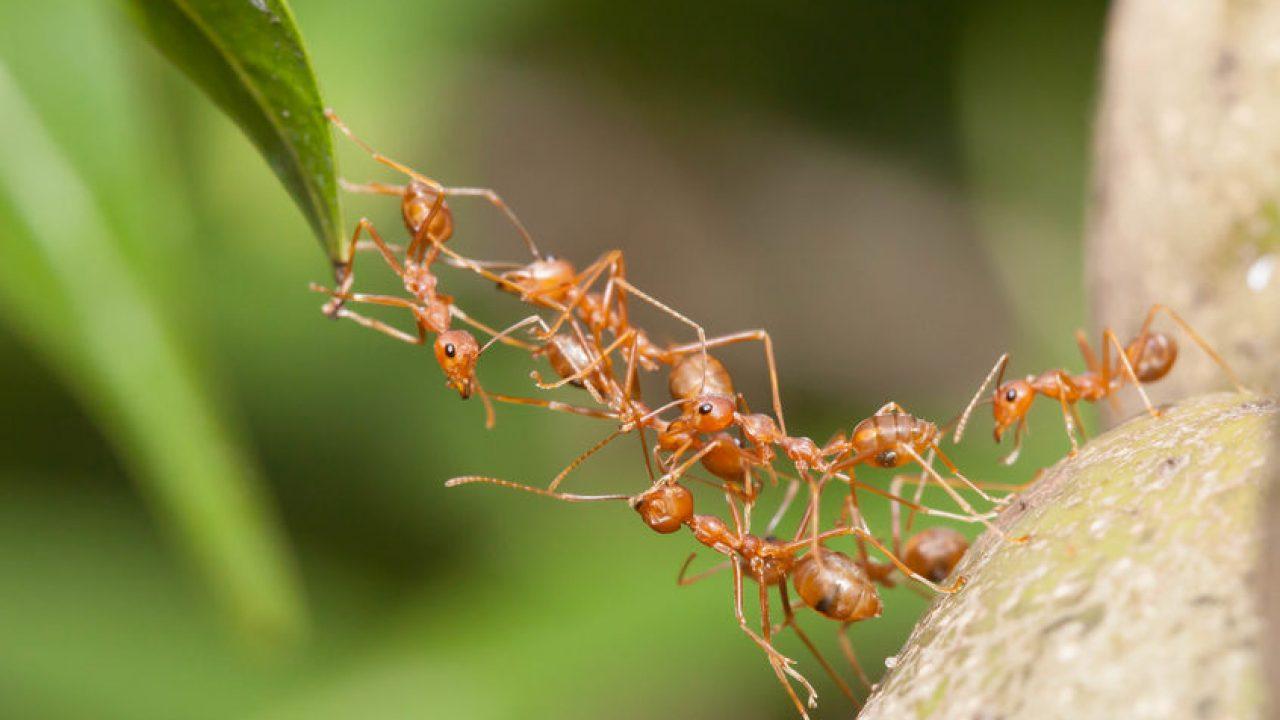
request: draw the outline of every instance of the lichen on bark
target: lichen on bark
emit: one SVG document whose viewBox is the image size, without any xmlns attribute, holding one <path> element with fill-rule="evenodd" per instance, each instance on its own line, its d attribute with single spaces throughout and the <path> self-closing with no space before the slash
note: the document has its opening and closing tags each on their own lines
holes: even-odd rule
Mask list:
<svg viewBox="0 0 1280 720">
<path fill-rule="evenodd" d="M 1217 394 L 1194 398 L 1164 409 L 1160 417 L 1139 416 L 1084 445 L 1078 454 L 1055 465 L 1002 512 L 998 525 L 1012 536 L 1031 535 L 1025 544 L 1006 543 L 988 531 L 955 570 L 970 580 L 958 594 L 940 598 L 920 622 L 860 718 L 912 718 L 1251 718 L 1261 714 L 1260 619 L 1253 582 L 1261 535 L 1258 512 L 1269 450 L 1275 443 L 1276 401 L 1253 395 Z"/>
</svg>

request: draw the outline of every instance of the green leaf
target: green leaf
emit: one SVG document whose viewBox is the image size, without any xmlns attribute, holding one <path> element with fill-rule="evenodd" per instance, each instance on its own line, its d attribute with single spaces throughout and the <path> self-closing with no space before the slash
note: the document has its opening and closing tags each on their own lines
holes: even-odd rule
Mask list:
<svg viewBox="0 0 1280 720">
<path fill-rule="evenodd" d="M 257 637 L 288 635 L 301 629 L 302 609 L 297 580 L 274 517 L 260 493 L 257 472 L 206 389 L 208 385 L 123 254 L 121 239 L 106 219 L 81 175 L 64 155 L 25 96 L 0 61 L 0 136 L 20 139 L 7 147 L 0 175 L 0 313 L 76 393 L 170 527 L 183 542 L 214 589 L 245 630 Z"/>
<path fill-rule="evenodd" d="M 125 0 L 131 13 L 148 38 L 163 54 L 198 84 L 249 136 L 299 206 L 330 257 L 335 262 L 347 255 L 337 194 L 332 138 L 310 61 L 286 0 Z"/>
</svg>

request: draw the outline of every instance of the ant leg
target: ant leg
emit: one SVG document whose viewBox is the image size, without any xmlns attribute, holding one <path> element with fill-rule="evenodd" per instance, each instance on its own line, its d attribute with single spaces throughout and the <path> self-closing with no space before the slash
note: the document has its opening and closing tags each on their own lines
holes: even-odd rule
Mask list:
<svg viewBox="0 0 1280 720">
<path fill-rule="evenodd" d="M 1058 399 L 1060 403 L 1065 427 L 1071 446 L 1070 456 L 1073 457 L 1078 454 L 1079 445 L 1076 439 L 1074 413 L 1068 410 L 1067 394 L 1074 389 L 1074 384 L 1070 390 L 1068 386 L 1069 380 L 1064 380 L 1064 373 L 1058 372 L 1055 376 L 1055 380 L 1059 393 Z M 1074 402 L 1070 405 L 1074 410 Z"/>
<path fill-rule="evenodd" d="M 889 401 L 875 412 L 874 415 L 882 415 L 890 411 L 895 411 L 903 414 L 912 415 L 905 408 L 895 401 Z"/>
<path fill-rule="evenodd" d="M 407 187 L 399 185 L 392 185 L 379 182 L 357 183 L 352 183 L 340 178 L 339 185 L 343 191 L 355 194 L 372 194 L 394 196 L 403 196 Z"/>
<path fill-rule="evenodd" d="M 762 629 L 763 636 L 766 642 L 772 644 L 772 630 L 768 592 L 768 588 L 765 583 L 759 582 L 758 587 Z M 801 676 L 801 683 L 805 688 L 808 694 L 807 703 L 810 708 L 815 708 L 817 704 L 817 695 L 815 689 Z M 804 636 L 803 632 L 799 630 L 798 635 Z"/>
<path fill-rule="evenodd" d="M 1002 499 L 995 498 L 988 494 L 962 474 L 947 454 L 942 451 L 936 442 L 929 449 L 964 486 L 975 492 L 986 501 L 995 504 L 1002 504 Z M 920 462 L 926 473 L 936 476 L 931 464 Z M 911 448 L 911 455 L 919 462 L 921 457 Z M 946 488 L 951 489 L 951 484 L 947 483 Z"/>
<path fill-rule="evenodd" d="M 773 646 L 770 636 L 770 623 L 768 609 L 767 589 L 763 582 L 759 582 L 761 620 L 763 628 L 763 638 L 756 636 L 746 626 L 742 597 L 743 574 L 741 564 L 742 558 L 734 553 L 731 557 L 734 573 L 735 597 L 735 608 L 740 625 L 766 651 L 772 668 L 792 699 L 800 713 L 808 720 L 806 712 L 790 684 L 784 677 L 783 672 L 793 677 L 808 691 L 808 707 L 816 707 L 816 692 L 806 679 L 790 666 L 794 663 L 791 659 L 781 655 Z M 726 495 L 739 544 L 744 538 L 744 531 L 741 520 L 731 496 Z"/>
<path fill-rule="evenodd" d="M 905 444 L 900 447 L 928 472 L 951 498 L 966 512 L 983 524 L 989 530 L 996 534 L 1006 541 L 1016 543 L 1026 542 L 1027 537 L 1011 538 L 1002 530 L 993 525 L 987 519 L 980 517 L 964 497 L 959 493 L 932 468 L 924 463 L 924 461 L 914 449 Z M 939 449 L 938 454 L 950 472 L 963 481 L 968 481 L 955 467 L 953 463 Z"/>
<path fill-rule="evenodd" d="M 867 527 L 865 518 L 862 514 L 856 495 L 857 482 L 851 482 L 845 501 L 845 511 L 848 516 L 848 526 Z M 857 544 L 859 556 L 864 564 L 869 563 L 869 556 L 864 543 L 859 538 Z M 894 543 L 896 548 L 898 543 L 897 534 L 897 528 L 894 527 Z M 814 556 L 820 561 L 822 556 Z"/>
<path fill-rule="evenodd" d="M 348 257 L 340 263 L 336 271 L 337 284 L 334 298 L 323 306 L 322 313 L 334 318 L 344 301 L 340 296 L 348 294 L 354 281 L 354 271 L 355 251 L 359 245 L 362 232 L 370 236 L 379 252 L 395 274 L 402 277 L 404 272 L 393 252 L 382 239 L 371 222 L 366 218 L 361 218 L 358 222 L 352 236 Z"/>
<path fill-rule="evenodd" d="M 778 423 L 780 432 L 785 436 L 787 433 L 780 395 L 780 385 L 773 343 L 768 332 L 762 329 L 743 331 L 706 339 L 705 344 L 707 349 L 745 342 L 758 341 L 763 344 L 771 388 L 773 407 Z M 667 349 L 669 353 L 682 354 L 699 350 L 700 346 L 687 344 Z"/>
<path fill-rule="evenodd" d="M 495 485 L 568 502 L 631 501 L 631 496 L 620 494 L 598 495 L 580 495 L 554 492 L 540 488 L 484 476 L 460 476 L 446 481 L 445 487 L 450 488 L 479 483 Z"/>
<path fill-rule="evenodd" d="M 880 552 L 903 574 L 919 582 L 938 593 L 945 594 L 953 594 L 966 584 L 968 578 L 960 577 L 949 586 L 943 587 L 915 572 L 886 547 L 872 534 L 863 528 L 845 527 L 826 531 L 820 537 L 820 541 L 824 541 L 841 536 L 853 536 L 863 539 L 874 547 Z M 810 541 L 806 540 L 794 542 L 783 547 L 789 550 L 798 550 Z"/>
<path fill-rule="evenodd" d="M 489 396 L 494 400 L 511 404 L 541 407 L 554 411 L 607 420 L 617 420 L 618 416 L 610 412 L 589 408 L 585 408 L 558 401 L 504 395 L 490 392 Z"/>
<path fill-rule="evenodd" d="M 789 483 L 787 487 L 782 501 L 767 525 L 765 532 L 766 536 L 773 535 L 781 521 L 790 507 L 797 495 L 800 487 L 800 482 L 793 478 Z"/>
<path fill-rule="evenodd" d="M 1101 368 L 1093 349 L 1086 336 L 1083 330 L 1077 329 L 1075 333 L 1075 338 L 1078 346 L 1085 361 L 1087 369 L 1092 372 L 1100 372 Z"/>
<path fill-rule="evenodd" d="M 743 592 L 743 572 L 740 558 L 735 555 L 731 558 L 734 577 L 734 612 L 740 628 L 746 634 L 765 652 L 771 667 L 804 720 L 809 720 L 809 714 L 783 673 L 796 679 L 808 689 L 811 703 L 817 694 L 805 679 L 791 667 L 794 661 L 783 655 L 750 628 L 744 613 Z"/>
<path fill-rule="evenodd" d="M 623 278 L 615 278 L 616 283 L 623 289 L 632 293 L 647 303 L 693 328 L 698 336 L 698 345 L 703 358 L 704 371 L 699 393 L 705 388 L 709 363 L 707 351 L 707 337 L 703 327 L 677 311 L 641 290 Z"/>
<path fill-rule="evenodd" d="M 916 486 L 912 500 L 915 504 L 919 505 L 922 501 L 927 478 L 926 471 L 922 468 L 920 473 L 919 480 Z M 906 531 L 910 532 L 914 522 L 915 514 L 915 510 L 909 510 L 906 522 Z M 936 454 L 935 448 L 931 447 L 926 455 L 926 461 L 931 466 Z"/>
<path fill-rule="evenodd" d="M 692 576 L 686 577 L 687 570 L 696 557 L 696 553 L 690 553 L 683 564 L 678 574 L 677 581 L 677 586 L 686 586 L 694 584 L 723 570 L 728 568 L 730 564 L 730 560 L 725 560 L 708 569 L 702 571 Z"/>
<path fill-rule="evenodd" d="M 1075 333 L 1075 339 L 1083 357 L 1088 371 L 1100 374 L 1106 377 L 1106 368 L 1109 363 L 1107 352 L 1109 348 L 1104 339 L 1102 344 L 1103 352 L 1103 360 L 1099 361 L 1083 329 L 1077 329 Z M 1107 399 L 1112 412 L 1117 410 L 1117 402 L 1114 394 L 1108 392 Z M 1082 426 L 1077 415 L 1077 423 Z M 1075 414 L 1074 404 L 1071 411 Z"/>
<path fill-rule="evenodd" d="M 899 504 L 892 502 L 890 507 L 891 519 L 892 550 L 897 554 L 901 554 L 901 542 L 902 530 L 900 517 L 901 513 Z M 904 476 L 900 475 L 895 475 L 892 480 L 890 485 L 889 492 L 895 495 L 901 495 L 901 489 L 904 482 Z"/>
<path fill-rule="evenodd" d="M 895 504 L 900 505 L 916 512 L 927 516 L 972 523 L 978 522 L 982 519 L 994 517 L 994 512 L 978 516 L 968 515 L 939 510 L 925 505 L 915 503 L 904 497 L 852 479 L 842 473 L 837 473 L 832 476 L 855 485 L 859 489 L 884 498 Z M 903 483 L 910 481 L 919 484 L 921 480 L 908 476 L 900 475 L 894 479 Z M 1009 486 L 1010 489 L 1023 489 L 1031 483 L 1015 486 Z"/>
<path fill-rule="evenodd" d="M 1125 376 L 1133 383 L 1149 413 L 1153 417 L 1160 417 L 1160 412 L 1151 402 L 1141 382 L 1137 377 L 1128 355 L 1112 329 L 1108 328 L 1103 331 L 1104 342 L 1110 342 L 1116 349 L 1119 356 L 1119 361 L 1124 370 Z M 1104 377 L 1108 382 L 1110 377 Z"/>
<path fill-rule="evenodd" d="M 670 471 L 658 481 L 672 484 L 678 481 L 691 466 L 702 459 L 706 455 L 717 447 L 715 443 L 709 443 L 673 470 Z"/>
<path fill-rule="evenodd" d="M 783 626 L 791 628 L 837 686 L 845 697 L 856 707 L 861 707 L 861 704 L 844 681 L 834 670 L 830 664 L 796 621 L 795 613 L 791 604 L 785 580 L 779 584 L 781 603 L 784 613 L 784 619 Z"/>
<path fill-rule="evenodd" d="M 850 639 L 847 632 L 852 622 L 847 622 L 842 624 L 838 634 L 841 648 L 843 653 L 859 678 L 860 681 L 869 691 L 872 687 L 872 683 L 857 659 Z"/>
<path fill-rule="evenodd" d="M 420 322 L 418 326 L 418 334 L 414 336 L 377 319 L 370 318 L 339 305 L 332 316 L 339 319 L 349 319 L 367 328 L 381 332 L 393 338 L 410 344 L 421 345 L 425 343 L 427 330 Z M 351 301 L 388 306 L 415 309 L 414 304 L 401 298 L 355 293 L 342 293 L 312 283 L 310 287 L 312 291 L 328 294 L 343 302 Z"/>
<path fill-rule="evenodd" d="M 1089 435 L 1085 427 L 1082 419 L 1078 411 L 1078 403 L 1070 403 L 1068 407 L 1074 419 L 1078 433 L 1084 441 L 1088 441 Z"/>
<path fill-rule="evenodd" d="M 1148 315 L 1141 328 L 1140 335 L 1146 335 L 1156 314 L 1163 312 L 1171 319 L 1218 365 L 1222 368 L 1238 391 L 1244 393 L 1249 392 L 1239 377 L 1220 354 L 1184 319 L 1172 309 L 1165 305 L 1157 303 L 1149 310 Z"/>
<path fill-rule="evenodd" d="M 1009 466 L 1015 463 L 1021 452 L 1023 439 L 1026 432 L 1027 424 L 1027 420 L 1025 416 L 1019 420 L 1015 430 L 1014 445 L 1010 453 L 1000 459 L 999 462 L 1004 465 Z"/>
<path fill-rule="evenodd" d="M 409 344 L 420 345 L 426 344 L 426 328 L 419 324 L 417 336 L 412 335 L 376 319 L 367 317 L 353 311 L 348 308 L 343 307 L 338 309 L 335 317 L 339 319 L 349 319 L 364 327 L 381 332 L 393 338 Z"/>
<path fill-rule="evenodd" d="M 496 192 L 488 188 L 458 187 L 442 187 L 441 189 L 445 195 L 464 197 L 481 197 L 500 210 L 516 230 L 533 257 L 537 260 L 543 259 L 530 233 L 518 217 Z"/>
</svg>

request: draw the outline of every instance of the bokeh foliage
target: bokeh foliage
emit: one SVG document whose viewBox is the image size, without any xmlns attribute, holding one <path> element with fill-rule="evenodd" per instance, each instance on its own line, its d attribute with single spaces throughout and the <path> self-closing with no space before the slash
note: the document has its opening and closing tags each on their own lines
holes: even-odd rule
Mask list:
<svg viewBox="0 0 1280 720">
<path fill-rule="evenodd" d="M 428 354 L 322 318 L 305 283 L 329 278 L 329 263 L 306 238 L 308 229 L 245 137 L 179 74 L 161 62 L 118 8 L 21 0 L 0 9 L 0 57 L 40 130 L 91 199 L 120 268 L 135 286 L 137 302 L 166 329 L 215 430 L 183 422 L 174 392 L 148 384 L 162 426 L 144 438 L 194 464 L 213 451 L 240 458 L 188 473 L 156 474 L 189 490 L 200 477 L 245 484 L 280 510 L 256 513 L 263 537 L 286 536 L 310 610 L 310 636 L 291 645 L 269 635 L 230 632 L 217 587 L 193 581 L 187 555 L 172 550 L 172 520 L 138 501 L 132 476 L 145 476 L 140 446 L 117 442 L 118 429 L 84 390 L 104 367 L 140 371 L 155 360 L 144 345 L 96 346 L 41 319 L 64 311 L 61 299 L 24 284 L 66 285 L 68 269 L 6 279 L 3 348 L 5 434 L 0 443 L 0 563 L 10 580 L 0 602 L 0 714 L 21 717 L 655 717 L 789 717 L 790 710 L 759 655 L 734 626 L 724 577 L 677 590 L 672 579 L 691 542 L 648 534 L 623 507 L 570 507 L 500 492 L 443 491 L 444 478 L 473 471 L 532 481 L 548 476 L 606 431 L 590 422 L 508 410 L 493 433 L 482 432 L 479 408 L 444 389 Z M 675 3 L 624 7 L 606 3 L 316 3 L 294 7 L 329 102 L 377 146 L 453 182 L 487 185 L 485 139 L 474 137 L 479 77 L 494 67 L 523 67 L 608 88 L 655 132 L 681 136 L 683 117 L 785 116 L 835 152 L 871 153 L 931 178 L 970 206 L 982 234 L 1030 226 L 1047 232 L 1026 239 L 1069 257 L 1078 229 L 1082 167 L 1030 174 L 1017 161 L 1029 148 L 1054 148 L 1054 157 L 1082 158 L 1090 79 L 1079 64 L 1094 58 L 1101 12 L 1064 25 L 1052 11 L 1023 10 L 1016 34 L 1005 21 L 1008 3 L 835 3 L 810 15 L 771 4 L 712 3 L 695 12 Z M 969 387 L 955 387 L 946 398 L 918 398 L 868 382 L 846 397 L 794 390 L 795 426 L 820 437 L 896 396 L 927 416 L 946 419 Z M 1070 300 L 1009 291 L 1009 303 L 1038 322 L 1008 329 L 1021 369 L 1071 360 L 1045 351 L 1041 333 L 1066 341 L 1085 313 Z M 900 643 L 924 603 L 908 591 L 889 592 L 887 617 L 853 630 L 860 651 L 873 668 Z M 959 457 L 978 476 L 1019 479 L 1063 450 L 1048 412 L 1021 472 L 998 474 L 982 436 Z M 630 444 L 584 468 L 579 487 L 634 489 L 640 471 Z M 495 319 L 520 312 L 485 286 L 455 275 L 445 279 L 471 312 Z M 485 207 L 457 210 L 476 255 L 510 256 Z M 511 355 L 493 355 L 483 378 L 498 387 L 523 388 L 527 365 Z M 11 250 L 57 228 L 27 221 L 0 226 L 6 264 Z M 1036 105 L 1009 90 L 1033 87 L 1074 130 L 1036 121 Z M 385 174 L 343 142 L 344 167 L 354 181 Z M 1054 32 L 1065 51 L 1033 53 L 1014 40 Z M 363 199 L 352 207 L 395 229 L 395 207 Z M 834 688 L 824 683 L 824 715 L 847 712 Z M 57 207 L 63 191 L 45 179 L 31 192 Z M 528 220 L 543 210 L 499 187 Z M 245 547 L 247 534 L 218 528 L 217 540 Z M 87 257 L 81 271 L 104 283 L 113 277 Z M 813 322 L 814 347 L 840 324 Z M 601 186 L 577 205 L 606 203 L 611 188 Z M 568 126 L 542 142 L 558 148 L 576 133 Z M 825 625 L 808 616 L 806 625 L 833 650 Z M 7 190 L 0 205 L 7 219 L 20 210 Z M 991 254 L 992 281 L 1013 272 Z M 51 342 L 80 360 L 53 361 Z M 805 387 L 783 362 L 784 385 Z M 1073 273 L 1029 264 L 1022 273 Z M 252 549 L 243 556 L 259 564 L 272 556 Z M 1005 113 L 974 111 L 1004 99 Z M 790 637 L 782 647 L 807 663 Z M 1010 62 L 991 60 L 1007 44 Z"/>
</svg>

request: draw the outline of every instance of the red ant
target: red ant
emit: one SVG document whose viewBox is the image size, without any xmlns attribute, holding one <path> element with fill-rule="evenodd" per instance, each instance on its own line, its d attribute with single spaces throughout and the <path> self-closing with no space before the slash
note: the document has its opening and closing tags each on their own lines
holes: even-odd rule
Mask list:
<svg viewBox="0 0 1280 720">
<path fill-rule="evenodd" d="M 1139 331 L 1128 344 L 1122 346 L 1112 328 L 1103 329 L 1101 345 L 1102 353 L 1099 361 L 1082 330 L 1077 330 L 1076 339 L 1088 368 L 1086 372 L 1074 375 L 1062 369 L 1051 370 L 1019 380 L 1002 382 L 1009 357 L 1007 353 L 999 358 L 962 415 L 955 434 L 956 443 L 961 438 L 969 417 L 986 388 L 995 376 L 997 388 L 991 398 L 995 423 L 994 436 L 998 443 L 1006 431 L 1016 424 L 1014 448 L 1001 462 L 1011 465 L 1018 457 L 1027 424 L 1026 416 L 1035 397 L 1039 395 L 1059 400 L 1073 456 L 1080 449 L 1075 432 L 1085 433 L 1075 405 L 1082 401 L 1093 402 L 1110 398 L 1128 382 L 1134 386 L 1151 416 L 1156 418 L 1161 413 L 1152 404 L 1142 385 L 1162 379 L 1172 368 L 1178 356 L 1178 344 L 1169 334 L 1150 331 L 1150 327 L 1158 313 L 1165 312 L 1227 375 L 1239 392 L 1248 392 L 1235 373 L 1221 356 L 1182 317 L 1166 306 L 1157 303 L 1151 307 Z M 1118 357 L 1114 365 L 1111 361 L 1110 352 L 1113 346 Z"/>
<path fill-rule="evenodd" d="M 534 353 L 539 348 L 509 336 L 516 330 L 532 323 L 545 324 L 536 316 L 529 317 L 499 332 L 469 317 L 453 303 L 452 297 L 437 292 L 438 280 L 431 268 L 441 251 L 452 253 L 443 245 L 452 237 L 454 222 L 445 196 L 477 196 L 486 198 L 506 215 L 536 258 L 539 254 L 536 245 L 521 222 L 495 192 L 483 188 L 448 188 L 373 150 L 352 132 L 332 110 L 325 113 L 336 126 L 377 161 L 411 176 L 408 185 L 398 186 L 373 183 L 362 185 L 343 184 L 348 191 L 400 196 L 403 222 L 413 238 L 403 249 L 386 243 L 368 219 L 359 220 L 347 254 L 336 270 L 338 285 L 333 290 L 312 284 L 312 289 L 333 296 L 322 310 L 331 317 L 346 318 L 409 344 L 424 344 L 430 332 L 437 334 L 434 353 L 446 376 L 447 383 L 465 399 L 478 390 L 486 406 L 487 426 L 493 426 L 493 413 L 489 398 L 517 404 L 537 404 L 590 416 L 609 417 L 606 413 L 559 403 L 485 393 L 475 376 L 475 367 L 480 355 L 497 341 Z M 375 249 L 402 282 L 411 299 L 353 292 L 355 251 Z M 417 332 L 413 335 L 344 307 L 348 301 L 408 309 L 414 317 Z M 454 317 L 492 336 L 482 348 L 466 330 L 449 330 Z M 373 243 L 367 246 L 360 238 L 366 233 Z M 396 257 L 397 250 L 403 250 L 403 260 Z"/>
<path fill-rule="evenodd" d="M 611 349 L 628 342 L 638 348 L 626 372 L 633 373 L 636 364 L 651 367 L 656 363 L 687 368 L 681 360 L 693 353 L 701 353 L 705 362 L 707 348 L 757 340 L 764 344 L 776 410 L 781 422 L 781 406 L 772 343 L 766 331 L 747 331 L 709 339 L 701 326 L 626 281 L 621 252 L 610 251 L 579 274 L 568 261 L 542 256 L 522 223 L 494 191 L 482 188 L 448 188 L 420 174 L 405 165 L 379 153 L 352 132 L 331 109 L 325 113 L 338 128 L 377 161 L 411 177 L 406 186 L 381 184 L 343 185 L 348 191 L 400 196 L 404 224 L 414 238 L 406 248 L 403 267 L 368 219 L 361 220 L 351 243 L 351 256 L 340 265 L 338 289 L 313 288 L 335 296 L 324 311 L 334 317 L 346 317 L 403 341 L 422 344 L 428 332 L 443 332 L 451 315 L 493 334 L 495 338 L 530 352 L 545 352 L 559 372 L 568 368 L 575 370 L 547 388 L 581 380 L 599 364 L 609 365 L 609 351 L 600 351 L 596 358 L 582 363 L 588 342 L 576 328 L 577 339 L 565 335 L 551 343 L 559 327 L 577 311 L 593 330 L 597 346 L 602 344 L 598 333 L 608 328 L 617 338 Z M 500 287 L 517 293 L 526 301 L 561 312 L 550 326 L 543 324 L 545 345 L 540 349 L 507 336 L 531 317 L 498 334 L 464 315 L 447 296 L 436 294 L 437 279 L 429 268 L 441 252 L 453 263 L 495 281 Z M 443 245 L 453 234 L 453 218 L 445 197 L 451 195 L 482 196 L 500 209 L 518 231 L 534 259 L 530 264 L 498 275 Z M 354 251 L 367 248 L 359 239 L 362 232 L 370 234 L 374 248 L 404 281 L 406 290 L 417 300 L 352 293 Z M 694 328 L 700 340 L 694 344 L 659 348 L 627 320 L 625 300 L 628 292 Z M 418 325 L 418 338 L 342 307 L 347 300 L 406 308 L 413 312 Z M 521 404 L 540 405 L 582 414 L 603 416 L 561 403 L 494 395 L 494 399 Z M 589 292 L 590 287 L 607 270 L 609 275 L 603 295 Z M 473 377 L 450 382 L 461 391 L 477 385 Z M 617 413 L 622 400 L 615 397 L 609 403 Z M 599 383 L 585 384 L 599 393 Z"/>
<path fill-rule="evenodd" d="M 811 553 L 798 558 L 798 553 L 811 546 L 808 538 L 786 542 L 759 537 L 746 532 L 736 504 L 729 500 L 737 530 L 732 530 L 716 516 L 695 514 L 692 493 L 681 484 L 665 478 L 639 495 L 582 495 L 561 493 L 488 477 L 468 476 L 448 480 L 447 488 L 476 483 L 493 484 L 571 502 L 625 501 L 638 512 L 647 526 L 659 533 L 670 534 L 687 525 L 700 543 L 729 557 L 734 571 L 734 611 L 740 627 L 766 654 L 773 669 L 802 716 L 808 717 L 806 707 L 785 677 L 796 679 L 806 690 L 809 708 L 815 706 L 816 691 L 792 666 L 795 662 L 773 648 L 767 587 L 778 586 L 785 615 L 784 626 L 791 626 L 825 669 L 855 703 L 852 694 L 796 622 L 785 584 L 789 577 L 804 603 L 825 615 L 848 625 L 880 614 L 881 602 L 866 570 L 843 555 L 828 550 L 820 544 L 838 536 L 852 535 L 884 552 L 896 569 L 937 591 L 951 594 L 964 584 L 963 579 L 944 589 L 894 556 L 880 541 L 863 528 L 841 527 L 818 535 L 820 557 Z M 759 586 L 762 632 L 752 631 L 744 612 L 743 577 L 755 578 Z M 862 673 L 845 638 L 842 643 L 855 667 Z"/>
<path fill-rule="evenodd" d="M 947 479 L 943 478 L 922 455 L 928 454 L 929 458 L 937 457 L 954 477 L 985 500 L 999 504 L 1000 500 L 989 495 L 960 472 L 958 468 L 940 446 L 942 432 L 936 424 L 910 414 L 896 402 L 889 402 L 870 417 L 858 422 L 847 440 L 839 438 L 831 444 L 837 457 L 832 469 L 836 471 L 850 469 L 860 464 L 869 464 L 888 469 L 900 467 L 909 462 L 914 462 L 966 512 L 1006 540 L 1011 539 L 980 515 Z M 1022 542 L 1027 538 L 1013 538 L 1013 542 Z"/>
</svg>

